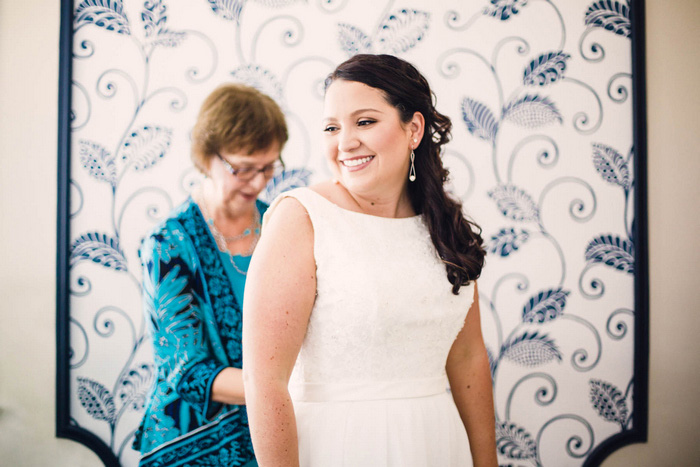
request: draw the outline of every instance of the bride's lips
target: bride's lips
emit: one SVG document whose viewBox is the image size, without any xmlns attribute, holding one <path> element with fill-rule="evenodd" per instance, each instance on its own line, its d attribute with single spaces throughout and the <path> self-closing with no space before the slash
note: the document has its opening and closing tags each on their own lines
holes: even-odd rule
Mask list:
<svg viewBox="0 0 700 467">
<path fill-rule="evenodd" d="M 352 172 L 361 170 L 368 166 L 373 160 L 375 156 L 359 156 L 357 157 L 349 158 L 338 161 L 347 171 Z"/>
</svg>

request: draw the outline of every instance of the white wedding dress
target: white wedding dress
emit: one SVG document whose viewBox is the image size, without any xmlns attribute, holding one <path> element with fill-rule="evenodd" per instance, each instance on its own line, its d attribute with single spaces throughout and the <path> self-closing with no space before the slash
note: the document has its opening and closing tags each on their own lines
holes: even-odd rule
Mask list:
<svg viewBox="0 0 700 467">
<path fill-rule="evenodd" d="M 289 383 L 297 423 L 301 467 L 432 467 L 472 465 L 467 435 L 447 386 L 445 368 L 446 358 L 473 301 L 473 284 L 461 288 L 458 295 L 452 295 L 444 264 L 439 259 L 420 216 L 408 218 L 384 218 L 345 210 L 308 188 L 299 188 L 285 193 L 275 200 L 264 217 L 268 220 L 283 197 L 296 198 L 308 211 L 314 230 L 314 252 L 317 270 L 317 295 L 306 334 Z"/>
</svg>

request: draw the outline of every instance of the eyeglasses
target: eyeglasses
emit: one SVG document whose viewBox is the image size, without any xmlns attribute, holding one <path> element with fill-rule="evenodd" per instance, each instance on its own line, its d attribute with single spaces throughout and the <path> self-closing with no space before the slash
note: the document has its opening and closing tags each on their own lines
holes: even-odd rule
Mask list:
<svg viewBox="0 0 700 467">
<path fill-rule="evenodd" d="M 218 158 L 222 161 L 226 169 L 233 175 L 242 181 L 249 181 L 256 177 L 258 173 L 262 173 L 265 178 L 268 179 L 280 174 L 284 169 L 284 165 L 281 159 L 276 161 L 261 168 L 249 167 L 235 168 L 218 153 L 215 153 Z"/>
</svg>

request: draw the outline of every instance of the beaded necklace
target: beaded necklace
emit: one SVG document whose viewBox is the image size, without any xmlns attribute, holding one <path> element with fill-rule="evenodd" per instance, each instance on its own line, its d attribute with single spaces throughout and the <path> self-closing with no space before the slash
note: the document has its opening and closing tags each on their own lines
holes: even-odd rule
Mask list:
<svg viewBox="0 0 700 467">
<path fill-rule="evenodd" d="M 245 276 L 247 272 L 240 269 L 236 264 L 233 256 L 228 249 L 227 243 L 242 239 L 252 234 L 254 237 L 249 248 L 242 256 L 250 256 L 254 250 L 258 242 L 260 234 L 260 214 L 256 205 L 254 208 L 254 215 L 252 223 L 240 234 L 228 237 L 223 235 L 216 227 L 213 219 L 209 214 L 204 200 L 202 196 L 198 196 L 195 200 L 199 206 L 207 225 L 215 240 L 220 251 L 226 253 L 229 260 L 232 265 L 237 272 Z"/>
</svg>

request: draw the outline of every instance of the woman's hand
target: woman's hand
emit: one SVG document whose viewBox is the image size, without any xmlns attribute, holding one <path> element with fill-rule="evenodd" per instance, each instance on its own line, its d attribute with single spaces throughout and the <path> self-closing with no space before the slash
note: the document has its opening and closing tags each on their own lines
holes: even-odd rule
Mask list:
<svg viewBox="0 0 700 467">
<path fill-rule="evenodd" d="M 295 467 L 299 465 L 296 423 L 291 399 L 287 387 L 294 364 L 305 335 L 316 292 L 316 271 L 313 250 L 313 228 L 307 212 L 299 202 L 292 198 L 286 198 L 271 208 L 275 211 L 267 223 L 248 270 L 243 313 L 243 375 L 251 434 L 257 460 L 260 466 Z"/>
<path fill-rule="evenodd" d="M 234 367 L 229 367 L 222 369 L 215 378 L 212 384 L 211 391 L 211 398 L 213 401 L 233 405 L 245 405 L 245 399 L 242 375 L 242 370 Z"/>
</svg>

